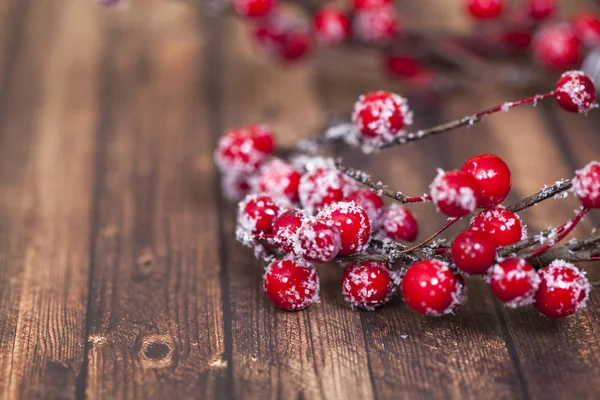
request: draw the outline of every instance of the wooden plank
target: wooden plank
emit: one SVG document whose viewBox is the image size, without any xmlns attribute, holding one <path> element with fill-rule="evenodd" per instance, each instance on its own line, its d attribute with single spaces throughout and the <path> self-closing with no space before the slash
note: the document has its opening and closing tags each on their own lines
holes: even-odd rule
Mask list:
<svg viewBox="0 0 600 400">
<path fill-rule="evenodd" d="M 75 398 L 77 378 L 83 362 L 84 327 L 88 282 L 89 250 L 89 232 L 93 150 L 97 103 L 96 98 L 101 42 L 97 23 L 91 19 L 92 9 L 88 4 L 62 1 L 40 3 L 27 8 L 24 21 L 15 14 L 10 29 L 12 24 L 22 25 L 22 39 L 11 35 L 9 46 L 20 47 L 5 54 L 16 59 L 4 60 L 13 66 L 4 69 L 2 109 L 0 123 L 0 288 L 0 398 Z"/>
<path fill-rule="evenodd" d="M 131 9 L 108 15 L 111 39 L 105 101 L 108 105 L 98 172 L 97 204 L 98 210 L 94 244 L 89 320 L 87 387 L 85 392 L 88 398 L 218 398 L 227 392 L 226 375 L 229 366 L 225 355 L 218 253 L 216 205 L 213 192 L 212 140 L 208 132 L 207 78 L 205 68 L 207 44 L 202 35 L 203 21 L 198 21 L 198 6 L 154 0 L 132 5 Z"/>
<path fill-rule="evenodd" d="M 321 302 L 304 311 L 292 313 L 278 310 L 267 300 L 262 289 L 262 264 L 253 260 L 248 250 L 234 242 L 235 205 L 229 204 L 224 210 L 226 253 L 232 321 L 234 397 L 269 399 L 282 398 L 345 398 L 368 399 L 374 396 L 369 378 L 370 374 L 359 316 L 344 306 L 340 291 L 340 270 L 334 266 L 319 267 L 321 283 Z M 292 144 L 300 137 L 311 136 L 322 123 L 323 115 L 317 100 L 313 78 L 314 68 L 310 63 L 283 68 L 256 55 L 245 34 L 245 27 L 238 21 L 229 21 L 222 31 L 229 33 L 224 45 L 224 71 L 221 78 L 223 94 L 223 129 L 258 121 L 273 124 L 279 143 Z"/>
</svg>

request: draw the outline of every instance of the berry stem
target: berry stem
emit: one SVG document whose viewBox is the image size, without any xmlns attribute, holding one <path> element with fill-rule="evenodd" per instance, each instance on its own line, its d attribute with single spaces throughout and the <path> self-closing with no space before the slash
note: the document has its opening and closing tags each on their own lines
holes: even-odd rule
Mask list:
<svg viewBox="0 0 600 400">
<path fill-rule="evenodd" d="M 465 126 L 481 122 L 482 118 L 500 111 L 507 111 L 512 108 L 518 106 L 531 103 L 535 104 L 539 101 L 554 96 L 554 91 L 548 93 L 529 97 L 524 99 L 511 102 L 507 102 L 462 118 L 426 129 L 417 131 L 413 133 L 409 133 L 405 136 L 400 137 L 381 146 L 381 148 L 388 148 L 398 145 L 402 145 L 412 141 L 420 140 L 427 137 L 456 129 Z"/>
<path fill-rule="evenodd" d="M 509 211 L 514 212 L 519 212 L 524 210 L 536 204 L 549 198 L 557 195 L 568 190 L 572 187 L 572 183 L 571 179 L 564 179 L 559 181 L 558 181 L 553 185 L 549 187 L 545 188 L 538 192 L 510 206 L 506 207 Z"/>
<path fill-rule="evenodd" d="M 388 189 L 387 185 L 380 182 L 375 183 L 371 179 L 370 175 L 364 172 L 345 165 L 344 165 L 339 158 L 335 163 L 336 168 L 341 172 L 358 182 L 374 190 L 379 194 L 393 199 L 401 203 L 410 203 L 431 202 L 431 196 L 427 194 L 419 197 L 406 196 L 400 192 L 396 192 Z"/>
<path fill-rule="evenodd" d="M 456 222 L 462 218 L 463 217 L 455 217 L 451 219 L 445 224 L 436 232 L 422 242 L 416 245 L 404 250 L 399 253 L 401 254 L 405 254 L 422 247 L 439 235 Z"/>
<path fill-rule="evenodd" d="M 546 244 L 531 253 L 530 257 L 536 257 L 542 254 L 549 249 L 559 242 L 569 234 L 582 219 L 584 216 L 590 209 L 582 206 L 573 218 L 563 225 L 556 229 L 556 236 L 552 239 Z"/>
</svg>

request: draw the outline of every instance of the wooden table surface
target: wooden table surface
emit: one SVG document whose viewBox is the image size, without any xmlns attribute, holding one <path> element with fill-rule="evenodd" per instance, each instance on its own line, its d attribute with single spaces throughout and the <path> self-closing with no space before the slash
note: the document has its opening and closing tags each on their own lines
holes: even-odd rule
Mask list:
<svg viewBox="0 0 600 400">
<path fill-rule="evenodd" d="M 257 55 L 249 44 L 243 24 L 231 18 L 208 19 L 196 5 L 162 0 L 134 0 L 128 9 L 108 12 L 86 0 L 0 0 L 0 398 L 216 399 L 393 399 L 414 398 L 567 399 L 600 397 L 600 295 L 594 290 L 588 310 L 560 322 L 543 318 L 531 308 L 512 310 L 503 308 L 480 278 L 468 279 L 469 301 L 452 316 L 428 319 L 409 311 L 399 298 L 377 312 L 352 311 L 340 295 L 340 268 L 320 266 L 322 302 L 305 311 L 292 313 L 275 310 L 261 290 L 262 265 L 234 241 L 234 205 L 224 202 L 211 156 L 215 143 L 223 129 L 258 121 L 274 125 L 279 143 L 290 144 L 317 131 L 330 113 L 346 113 L 358 95 L 369 90 L 398 87 L 382 76 L 376 52 L 321 51 L 318 58 L 297 67 L 281 68 Z M 391 150 L 369 158 L 353 155 L 350 164 L 370 170 L 373 175 L 409 193 L 423 193 L 438 167 L 455 168 L 476 153 L 493 152 L 505 158 L 513 171 L 512 201 L 566 176 L 600 155 L 600 111 L 586 117 L 566 114 L 550 103 L 491 117 L 479 126 Z M 416 127 L 428 126 L 524 95 L 501 87 L 477 82 L 470 93 L 460 92 L 429 111 L 416 106 Z M 468 27 L 455 1 L 401 2 L 402 11 L 412 23 L 461 29 Z M 524 213 L 531 232 L 567 221 L 578 202 L 571 197 L 544 203 Z M 414 205 L 425 235 L 445 220 L 426 205 Z M 593 211 L 576 234 L 586 235 L 600 223 L 600 213 Z M 597 265 L 587 264 L 590 279 L 600 279 Z"/>
</svg>

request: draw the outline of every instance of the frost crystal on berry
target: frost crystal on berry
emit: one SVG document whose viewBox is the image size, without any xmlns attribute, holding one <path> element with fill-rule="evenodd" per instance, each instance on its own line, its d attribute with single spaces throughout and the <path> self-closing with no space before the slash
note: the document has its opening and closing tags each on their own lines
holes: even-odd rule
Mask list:
<svg viewBox="0 0 600 400">
<path fill-rule="evenodd" d="M 398 273 L 391 271 L 387 265 L 383 263 L 369 262 L 356 262 L 346 266 L 342 278 L 342 292 L 346 301 L 357 307 L 372 311 L 377 307 L 382 306 L 390 300 L 400 280 Z"/>
<path fill-rule="evenodd" d="M 355 104 L 352 115 L 352 121 L 359 130 L 365 143 L 375 147 L 378 147 L 399 137 L 403 137 L 407 133 L 402 129 L 406 126 L 412 124 L 412 113 L 408 106 L 407 100 L 399 95 L 383 91 L 377 91 L 361 96 Z"/>
<path fill-rule="evenodd" d="M 539 271 L 541 282 L 537 291 L 534 305 L 541 313 L 551 318 L 560 318 L 569 316 L 583 309 L 587 304 L 589 297 L 591 286 L 584 272 L 577 268 L 572 264 L 562 260 L 555 260 L 549 265 Z"/>
<path fill-rule="evenodd" d="M 577 171 L 572 181 L 572 190 L 575 195 L 580 201 L 584 207 L 593 208 L 600 208 L 600 163 L 596 161 L 592 161 L 586 165 L 583 169 Z"/>
<path fill-rule="evenodd" d="M 317 168 L 304 174 L 300 179 L 299 188 L 299 198 L 302 205 L 308 213 L 313 214 L 327 205 L 340 201 L 355 190 L 356 186 L 355 182 L 350 178 L 346 176 L 333 167 L 317 167 Z"/>
<path fill-rule="evenodd" d="M 436 177 L 430 186 L 432 200 L 439 210 L 445 214 L 452 217 L 461 217 L 474 211 L 477 204 L 477 199 L 475 195 L 477 190 L 477 184 L 474 178 L 465 172 L 458 170 L 446 172 L 440 169 Z"/>
<path fill-rule="evenodd" d="M 313 218 L 304 221 L 298 233 L 298 240 L 295 252 L 310 261 L 319 262 L 328 262 L 333 260 L 337 255 L 341 246 L 341 236 L 337 227 L 330 221 L 325 221 Z"/>
<path fill-rule="evenodd" d="M 532 304 L 534 301 L 534 297 L 541 280 L 538 274 L 532 266 L 523 259 L 513 258 L 509 258 L 495 265 L 490 271 L 490 275 L 489 279 L 491 288 L 494 294 L 509 307 L 514 308 Z"/>
<path fill-rule="evenodd" d="M 585 113 L 598 106 L 594 102 L 596 98 L 596 92 L 592 79 L 581 71 L 569 71 L 562 74 L 555 87 L 555 97 L 559 105 L 564 109 L 571 112 Z"/>
<path fill-rule="evenodd" d="M 298 310 L 305 308 L 311 304 L 319 302 L 319 279 L 317 275 L 316 270 L 312 264 L 306 261 L 297 259 L 286 259 L 271 263 L 266 269 L 263 279 L 263 288 L 268 297 L 276 306 L 289 311 Z"/>
<path fill-rule="evenodd" d="M 321 220 L 333 222 L 340 232 L 341 236 L 341 246 L 339 254 L 343 256 L 361 252 L 367 247 L 371 233 L 371 228 L 368 216 L 363 208 L 352 202 L 337 202 L 326 207 L 316 216 Z"/>
<path fill-rule="evenodd" d="M 415 240 L 418 234 L 418 224 L 412 213 L 403 206 L 394 203 L 385 210 L 382 220 L 382 230 L 386 237 L 396 240 L 402 240 L 411 242 Z"/>
</svg>

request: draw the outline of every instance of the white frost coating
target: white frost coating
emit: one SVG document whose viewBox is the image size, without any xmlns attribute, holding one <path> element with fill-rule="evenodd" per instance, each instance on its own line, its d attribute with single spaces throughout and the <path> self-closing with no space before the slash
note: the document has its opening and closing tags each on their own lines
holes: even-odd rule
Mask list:
<svg viewBox="0 0 600 400">
<path fill-rule="evenodd" d="M 278 158 L 274 158 L 261 166 L 258 171 L 258 175 L 254 175 L 247 181 L 250 185 L 252 193 L 264 194 L 269 196 L 281 203 L 285 204 L 289 207 L 293 206 L 292 202 L 297 196 L 297 185 L 300 174 L 296 168 L 291 164 Z"/>
<path fill-rule="evenodd" d="M 382 218 L 384 232 L 389 238 L 396 239 L 400 239 L 401 237 L 414 236 L 416 230 L 411 223 L 413 219 L 408 210 L 399 204 L 393 202 L 385 211 Z"/>
<path fill-rule="evenodd" d="M 397 276 L 382 263 L 358 263 L 345 267 L 350 269 L 346 271 L 342 282 L 342 291 L 345 301 L 349 302 L 353 307 L 359 307 L 372 312 L 375 308 L 386 304 L 391 298 L 397 287 Z M 374 280 L 378 281 L 383 279 L 387 281 L 387 286 L 384 288 L 378 288 L 374 286 Z"/>
<path fill-rule="evenodd" d="M 580 170 L 576 170 L 575 176 L 572 181 L 572 190 L 576 197 L 580 199 L 588 199 L 594 202 L 600 195 L 600 174 L 597 173 L 600 171 L 600 163 L 597 161 L 592 161 Z"/>
<path fill-rule="evenodd" d="M 361 10 L 355 14 L 355 17 L 353 26 L 355 35 L 362 41 L 374 43 L 381 43 L 384 41 L 389 41 L 391 37 L 388 26 L 395 24 L 396 16 L 396 12 L 394 7 L 389 5 L 385 5 Z"/>
<path fill-rule="evenodd" d="M 223 174 L 221 177 L 221 185 L 222 191 L 226 199 L 233 201 L 238 201 L 247 195 L 251 190 L 246 178 L 242 176 L 238 176 L 230 174 Z"/>
<path fill-rule="evenodd" d="M 341 239 L 339 231 L 335 225 L 330 221 L 322 221 L 315 218 L 304 220 L 302 227 L 298 231 L 298 240 L 294 246 L 294 252 L 309 260 L 319 262 L 328 262 L 334 259 L 337 255 L 340 249 L 341 243 Z"/>
<path fill-rule="evenodd" d="M 430 186 L 430 192 L 432 200 L 438 209 L 440 211 L 439 203 L 444 202 L 458 207 L 470 213 L 474 211 L 477 203 L 474 191 L 468 187 L 462 187 L 458 188 L 449 186 L 446 179 L 446 173 L 441 169 L 439 169 L 436 177 Z"/>
<path fill-rule="evenodd" d="M 470 222 L 470 228 L 477 231 L 486 231 L 493 235 L 496 230 L 505 231 L 509 230 L 515 226 L 520 226 L 520 240 L 527 239 L 527 226 L 522 221 L 519 215 L 506 210 L 503 206 L 497 206 L 496 208 L 484 210 L 472 218 Z M 494 228 L 491 230 L 486 230 L 485 228 Z M 497 221 L 500 224 L 493 223 Z"/>
<path fill-rule="evenodd" d="M 535 294 L 541 281 L 538 273 L 532 268 L 528 266 L 525 260 L 520 259 L 517 265 L 516 269 L 507 272 L 501 264 L 494 265 L 490 270 L 490 279 L 496 283 L 502 290 L 506 290 L 506 284 L 513 282 L 521 281 L 525 279 L 532 288 L 520 296 L 518 296 L 511 300 L 504 303 L 506 307 L 515 308 L 533 304 L 534 302 Z"/>
<path fill-rule="evenodd" d="M 572 103 L 576 105 L 579 113 L 586 113 L 599 105 L 592 103 L 593 99 L 586 89 L 586 86 L 580 83 L 579 77 L 586 76 L 582 71 L 573 70 L 575 71 L 568 71 L 562 74 L 559 80 L 560 81 L 564 78 L 569 78 L 568 80 L 562 81 L 560 86 L 556 88 L 555 93 L 559 95 L 563 94 L 569 97 Z"/>
<path fill-rule="evenodd" d="M 311 304 L 320 302 L 319 292 L 320 288 L 320 281 L 314 265 L 305 260 L 297 259 L 285 259 L 276 261 L 268 265 L 263 276 L 263 290 L 266 291 L 267 281 L 273 279 L 285 284 L 289 282 L 288 277 L 284 274 L 279 274 L 277 270 L 286 268 L 285 263 L 293 262 L 294 268 L 306 268 L 310 270 L 308 278 L 300 282 L 297 288 L 295 284 L 291 285 L 281 285 L 284 289 L 271 294 L 276 296 L 282 301 L 290 305 L 290 310 L 297 310 L 305 308 Z M 312 294 L 313 295 L 304 297 L 300 294 Z"/>
<path fill-rule="evenodd" d="M 260 164 L 268 158 L 269 154 L 258 150 L 255 145 L 256 137 L 272 135 L 268 127 L 259 125 L 250 127 L 231 130 L 225 134 L 220 138 L 214 153 L 214 159 L 217 166 L 222 173 L 236 176 L 252 174 Z"/>
<path fill-rule="evenodd" d="M 587 278 L 585 271 L 579 269 L 573 264 L 563 260 L 558 259 L 539 271 L 539 275 L 544 282 L 548 291 L 554 291 L 555 289 L 568 290 L 572 290 L 572 305 L 576 306 L 576 312 L 580 311 L 587 306 L 591 289 L 591 286 Z M 565 269 L 569 270 L 575 274 L 576 278 L 571 281 L 559 271 Z M 580 302 L 579 299 L 582 293 L 584 294 L 583 298 Z"/>
<path fill-rule="evenodd" d="M 319 167 L 306 173 L 301 177 L 298 191 L 300 202 L 305 210 L 310 214 L 313 214 L 323 207 L 327 205 L 341 200 L 356 189 L 356 184 L 353 180 L 332 167 L 322 168 L 324 167 Z"/>
<path fill-rule="evenodd" d="M 451 294 L 451 302 L 445 310 L 439 311 L 428 307 L 426 310 L 426 315 L 433 316 L 440 316 L 452 313 L 455 308 L 466 301 L 466 286 L 455 276 L 453 274 L 451 279 L 455 279 L 455 287 Z M 446 292 L 447 291 L 444 287 L 443 282 L 450 278 L 448 277 L 448 273 L 452 274 L 452 271 L 446 262 L 444 262 L 437 260 L 431 260 L 437 263 L 441 267 L 436 269 L 436 273 L 435 277 L 432 277 L 429 283 L 432 289 L 431 295 L 435 297 L 436 291 Z"/>
<path fill-rule="evenodd" d="M 347 255 L 362 252 L 367 248 L 371 233 L 371 226 L 367 215 L 363 208 L 357 205 L 353 202 L 338 202 L 327 206 L 317 214 L 317 218 L 321 220 L 332 221 L 339 229 L 342 239 L 342 248 L 340 252 L 341 255 Z M 347 233 L 352 232 L 352 237 Z M 353 231 L 357 231 L 356 235 Z"/>
<path fill-rule="evenodd" d="M 404 126 L 411 125 L 413 116 L 406 99 L 396 94 L 391 93 L 384 99 L 369 100 L 364 96 L 360 96 L 354 107 L 352 115 L 352 121 L 358 132 L 367 130 L 373 134 L 369 136 L 362 135 L 363 151 L 367 154 L 378 149 L 384 144 L 406 135 L 406 133 L 403 129 L 397 130 L 393 127 L 390 120 L 394 115 L 399 113 L 402 117 Z M 368 111 L 373 120 L 369 122 L 363 121 L 363 114 Z"/>
<path fill-rule="evenodd" d="M 273 217 L 273 222 L 281 210 L 281 208 L 269 198 L 265 200 L 260 199 L 261 196 L 255 195 L 248 195 L 246 198 L 238 203 L 236 237 L 238 241 L 239 241 L 248 247 L 253 247 L 255 237 L 254 237 L 257 227 L 257 223 L 260 218 L 260 213 L 264 213 Z M 252 213 L 245 212 L 246 207 L 251 202 L 256 202 L 257 210 Z"/>
</svg>

